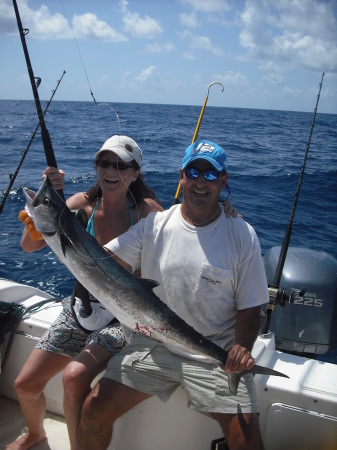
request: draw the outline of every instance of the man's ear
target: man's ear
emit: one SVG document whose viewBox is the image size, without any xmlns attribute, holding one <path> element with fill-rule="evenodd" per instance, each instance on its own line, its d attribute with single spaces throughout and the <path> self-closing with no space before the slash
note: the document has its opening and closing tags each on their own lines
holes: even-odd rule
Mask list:
<svg viewBox="0 0 337 450">
<path fill-rule="evenodd" d="M 183 185 L 184 183 L 184 173 L 182 168 L 180 168 L 180 184 Z"/>
<path fill-rule="evenodd" d="M 226 173 L 222 175 L 221 182 L 221 189 L 222 191 L 225 187 L 227 183 L 229 178 L 229 174 L 227 173 Z"/>
</svg>

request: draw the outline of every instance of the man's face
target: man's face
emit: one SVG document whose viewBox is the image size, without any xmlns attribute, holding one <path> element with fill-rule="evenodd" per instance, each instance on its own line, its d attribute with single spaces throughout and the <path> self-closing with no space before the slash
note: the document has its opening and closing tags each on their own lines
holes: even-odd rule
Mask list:
<svg viewBox="0 0 337 450">
<path fill-rule="evenodd" d="M 210 207 L 214 205 L 214 202 L 218 202 L 220 192 L 225 188 L 229 175 L 221 173 L 218 178 L 212 181 L 208 181 L 203 177 L 203 172 L 208 171 L 214 171 L 215 169 L 212 164 L 205 160 L 199 159 L 190 163 L 186 168 L 191 168 L 196 169 L 200 172 L 198 177 L 194 179 L 190 179 L 183 170 L 181 170 L 180 177 L 180 182 L 184 191 L 184 201 L 187 201 L 190 207 L 201 208 Z"/>
</svg>

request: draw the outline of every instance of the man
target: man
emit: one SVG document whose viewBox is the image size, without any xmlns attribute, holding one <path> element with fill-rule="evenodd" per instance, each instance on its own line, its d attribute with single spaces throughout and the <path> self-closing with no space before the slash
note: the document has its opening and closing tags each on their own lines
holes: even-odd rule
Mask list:
<svg viewBox="0 0 337 450">
<path fill-rule="evenodd" d="M 227 218 L 219 204 L 220 193 L 226 186 L 228 177 L 225 151 L 215 143 L 204 140 L 191 144 L 186 150 L 179 179 L 184 191 L 182 205 L 176 205 L 164 212 L 151 214 L 123 235 L 107 244 L 106 249 L 125 267 L 133 271 L 140 268 L 143 277 L 155 279 L 160 284 L 154 290 L 161 300 L 198 331 L 229 352 L 225 367 L 203 360 L 197 355 L 191 355 L 175 348 L 168 348 L 163 344 L 139 333 L 129 333 L 129 344 L 109 362 L 107 372 L 85 401 L 77 436 L 79 449 L 106 449 L 110 443 L 113 422 L 134 406 L 153 395 L 157 395 L 161 400 L 166 401 L 178 386 L 182 385 L 188 399 L 188 406 L 199 411 L 212 413 L 221 426 L 230 449 L 262 449 L 263 445 L 259 430 L 257 401 L 252 374 L 243 375 L 236 395 L 229 395 L 227 373 L 232 372 L 237 373 L 253 367 L 254 361 L 250 352 L 260 329 L 260 305 L 268 301 L 267 283 L 258 240 L 253 228 L 240 218 Z"/>
</svg>

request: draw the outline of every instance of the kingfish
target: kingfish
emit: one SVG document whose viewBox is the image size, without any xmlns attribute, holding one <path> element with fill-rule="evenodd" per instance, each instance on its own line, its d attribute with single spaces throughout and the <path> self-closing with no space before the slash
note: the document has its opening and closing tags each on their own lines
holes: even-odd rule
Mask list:
<svg viewBox="0 0 337 450">
<path fill-rule="evenodd" d="M 205 337 L 189 325 L 156 296 L 152 289 L 159 284 L 155 282 L 135 277 L 113 259 L 91 235 L 87 232 L 51 185 L 49 180 L 46 176 L 37 193 L 25 187 L 24 192 L 27 201 L 26 208 L 34 222 L 36 230 L 40 232 L 48 245 L 58 258 L 81 284 L 107 309 L 124 325 L 130 329 L 147 335 L 165 344 L 188 352 L 206 357 L 208 361 L 219 362 L 225 365 L 229 353 Z M 230 392 L 236 394 L 241 374 L 248 373 L 289 377 L 279 372 L 255 364 L 251 370 L 244 370 L 238 374 L 228 373 L 228 384 Z"/>
</svg>

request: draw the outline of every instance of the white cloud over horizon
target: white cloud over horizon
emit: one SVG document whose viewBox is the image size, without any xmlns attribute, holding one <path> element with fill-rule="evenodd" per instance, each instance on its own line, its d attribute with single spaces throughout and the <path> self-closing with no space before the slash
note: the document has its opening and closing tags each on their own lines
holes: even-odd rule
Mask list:
<svg viewBox="0 0 337 450">
<path fill-rule="evenodd" d="M 84 99 L 86 94 L 83 88 L 83 69 L 73 46 L 68 43 L 76 38 L 91 84 L 99 90 L 99 95 L 104 96 L 104 84 L 108 79 L 115 89 L 109 90 L 122 101 L 144 101 L 145 94 L 139 95 L 142 85 L 162 86 L 162 91 L 148 92 L 149 101 L 167 102 L 197 103 L 201 92 L 193 92 L 193 88 L 207 87 L 214 76 L 224 83 L 232 86 L 231 105 L 243 107 L 246 100 L 248 107 L 291 109 L 300 107 L 306 110 L 310 108 L 309 87 L 319 83 L 322 72 L 326 72 L 325 81 L 329 95 L 321 96 L 328 111 L 337 111 L 337 2 L 330 0 L 281 0 L 277 3 L 272 0 L 164 0 L 157 2 L 146 0 L 123 0 L 108 3 L 102 0 L 90 1 L 44 2 L 40 0 L 17 0 L 23 24 L 30 32 L 27 38 L 42 68 L 51 71 L 63 63 L 68 65 L 71 89 L 66 93 Z M 17 26 L 11 0 L 0 0 L 0 32 L 2 60 L 12 62 L 1 73 L 0 97 L 23 95 L 23 72 Z M 268 88 L 269 98 L 255 95 L 263 85 L 264 92 Z M 21 87 L 11 87 L 11 81 L 16 78 Z M 126 87 L 127 79 L 131 82 L 128 95 Z M 299 105 L 298 96 L 301 91 L 303 102 Z M 246 99 L 242 94 L 243 85 L 246 90 Z M 222 100 L 213 98 L 217 105 Z M 28 85 L 26 96 L 30 98 Z M 199 80 L 199 85 L 192 80 Z"/>
</svg>

